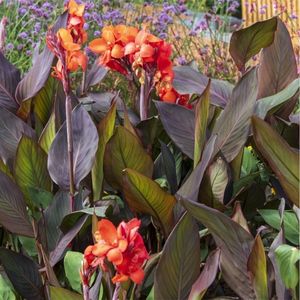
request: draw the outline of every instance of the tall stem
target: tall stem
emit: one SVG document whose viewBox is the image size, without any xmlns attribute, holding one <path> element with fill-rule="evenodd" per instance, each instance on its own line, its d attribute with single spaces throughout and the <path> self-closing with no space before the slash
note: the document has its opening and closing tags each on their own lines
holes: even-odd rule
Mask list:
<svg viewBox="0 0 300 300">
<path fill-rule="evenodd" d="M 75 210 L 74 209 L 74 195 L 75 191 L 74 184 L 74 175 L 73 148 L 73 138 L 72 117 L 72 111 L 71 98 L 70 94 L 67 94 L 66 97 L 65 105 L 66 117 L 67 139 L 68 157 L 69 176 L 70 194 L 70 201 L 71 211 Z"/>
<path fill-rule="evenodd" d="M 82 288 L 83 286 L 83 296 L 84 300 L 90 300 L 89 297 L 89 286 L 87 284 L 83 284 Z"/>
<path fill-rule="evenodd" d="M 141 84 L 140 93 L 140 117 L 141 121 L 147 119 L 148 115 L 148 108 L 147 99 L 145 97 L 145 84 Z"/>
<path fill-rule="evenodd" d="M 121 287 L 120 284 L 121 283 L 116 283 L 116 285 L 113 296 L 112 300 L 117 300 L 119 299 L 118 295 L 119 297 L 119 292 Z"/>
</svg>

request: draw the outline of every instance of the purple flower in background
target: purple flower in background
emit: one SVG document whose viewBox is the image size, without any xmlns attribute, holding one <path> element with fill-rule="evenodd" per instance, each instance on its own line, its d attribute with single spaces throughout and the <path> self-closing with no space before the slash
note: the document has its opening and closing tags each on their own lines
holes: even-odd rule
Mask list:
<svg viewBox="0 0 300 300">
<path fill-rule="evenodd" d="M 22 39 L 27 39 L 28 38 L 28 34 L 26 32 L 22 32 L 17 36 Z"/>
<path fill-rule="evenodd" d="M 8 43 L 6 46 L 7 51 L 8 50 L 12 50 L 14 47 L 15 46 L 11 43 Z"/>
<path fill-rule="evenodd" d="M 291 19 L 293 20 L 298 19 L 298 17 L 293 11 L 290 16 Z"/>
<path fill-rule="evenodd" d="M 183 65 L 187 64 L 187 61 L 185 57 L 178 57 L 178 64 Z"/>
<path fill-rule="evenodd" d="M 31 50 L 27 50 L 26 53 L 27 56 L 31 56 L 32 55 L 32 51 Z"/>
<path fill-rule="evenodd" d="M 264 5 L 260 7 L 259 12 L 261 14 L 265 14 L 266 12 L 267 5 Z"/>
<path fill-rule="evenodd" d="M 24 45 L 23 44 L 19 44 L 18 46 L 17 44 L 17 50 L 19 51 L 23 49 L 24 47 Z"/>
<path fill-rule="evenodd" d="M 19 14 L 22 16 L 23 14 L 24 16 L 27 11 L 27 9 L 23 7 L 22 6 L 19 10 Z"/>
<path fill-rule="evenodd" d="M 207 22 L 205 20 L 201 20 L 197 22 L 194 30 L 197 32 L 198 31 L 204 31 L 208 29 Z"/>
<path fill-rule="evenodd" d="M 101 35 L 100 31 L 96 30 L 95 32 L 94 30 L 94 36 L 100 36 Z"/>
<path fill-rule="evenodd" d="M 88 30 L 89 28 L 89 24 L 85 23 L 83 26 L 84 30 Z"/>
</svg>

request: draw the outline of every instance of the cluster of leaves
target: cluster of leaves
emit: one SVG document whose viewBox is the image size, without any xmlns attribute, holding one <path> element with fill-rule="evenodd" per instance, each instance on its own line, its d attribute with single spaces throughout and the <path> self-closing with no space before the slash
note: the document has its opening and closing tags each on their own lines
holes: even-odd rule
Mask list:
<svg viewBox="0 0 300 300">
<path fill-rule="evenodd" d="M 194 109 L 190 110 L 184 107 L 159 101 L 153 101 L 152 116 L 141 122 L 135 109 L 127 108 L 116 93 L 90 93 L 90 87 L 101 82 L 107 71 L 95 64 L 88 70 L 79 96 L 72 94 L 72 110 L 75 196 L 74 210 L 69 198 L 69 175 L 67 137 L 64 106 L 65 97 L 61 83 L 50 77 L 51 66 L 56 63 L 53 55 L 47 48 L 35 57 L 33 66 L 21 81 L 18 70 L 0 53 L 0 209 L 1 237 L 0 260 L 5 272 L 1 273 L 0 284 L 6 288 L 0 288 L 0 298 L 17 294 L 26 299 L 82 299 L 79 272 L 84 248 L 92 242 L 92 233 L 96 218 L 108 218 L 117 224 L 122 220 L 129 220 L 137 213 L 143 224 L 141 232 L 151 257 L 145 267 L 145 279 L 141 286 L 127 284 L 126 288 L 129 299 L 200 299 L 204 297 L 237 296 L 243 299 L 270 299 L 275 295 L 280 299 L 297 298 L 299 249 L 299 158 L 298 143 L 299 115 L 292 114 L 299 94 L 299 81 L 293 49 L 288 32 L 279 18 L 273 18 L 236 32 L 232 36 L 230 50 L 232 57 L 241 73 L 240 79 L 235 86 L 222 81 L 208 78 L 190 67 L 177 67 L 175 71 L 174 86 L 180 93 L 193 95 Z M 109 278 L 99 270 L 91 280 L 90 299 L 110 299 L 114 288 Z M 260 68 L 247 68 L 248 59 L 260 52 Z M 58 18 L 53 30 L 66 26 L 65 14 Z"/>
</svg>

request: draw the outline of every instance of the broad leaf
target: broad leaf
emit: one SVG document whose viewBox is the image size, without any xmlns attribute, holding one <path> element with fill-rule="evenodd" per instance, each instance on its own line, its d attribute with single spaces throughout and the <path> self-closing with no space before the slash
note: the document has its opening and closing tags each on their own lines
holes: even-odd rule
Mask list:
<svg viewBox="0 0 300 300">
<path fill-rule="evenodd" d="M 47 166 L 47 156 L 46 154 L 35 141 L 25 136 L 23 136 L 20 141 L 17 151 L 16 155 L 14 173 L 15 171 L 15 178 L 17 183 L 20 187 L 26 199 L 29 206 L 33 207 L 34 203 L 32 203 L 29 191 L 29 188 L 38 188 L 46 190 L 51 191 L 52 184 L 51 179 L 48 173 Z"/>
<path fill-rule="evenodd" d="M 106 75 L 108 71 L 107 69 L 99 64 L 99 60 L 96 59 L 91 68 L 87 73 L 85 83 L 85 88 L 84 86 L 85 91 L 90 87 L 100 83 L 104 78 Z"/>
<path fill-rule="evenodd" d="M 105 149 L 106 145 L 113 134 L 114 130 L 116 115 L 116 102 L 114 102 L 111 107 L 105 118 L 101 120 L 98 126 L 98 133 L 99 137 L 98 148 L 96 153 L 96 157 L 92 171 L 93 200 L 97 200 L 100 199 L 102 193 L 104 176 L 103 166 L 104 164 L 104 157 Z"/>
<path fill-rule="evenodd" d="M 285 88 L 294 80 L 298 77 L 296 60 L 289 32 L 283 22 L 278 17 L 277 22 L 277 27 L 273 44 L 269 47 L 262 50 L 260 61 L 260 66 L 258 71 L 259 85 L 258 98 L 262 98 L 276 94 Z M 295 100 L 291 100 L 291 103 L 285 103 L 284 108 L 286 105 L 286 110 L 283 117 L 287 119 L 289 114 L 291 113 L 294 107 Z"/>
<path fill-rule="evenodd" d="M 252 122 L 254 139 L 258 149 L 266 160 L 278 178 L 286 194 L 293 203 L 299 207 L 299 171 L 298 167 L 299 163 L 299 153 L 289 146 L 287 142 L 275 131 L 271 127 L 270 125 L 257 117 L 253 117 Z"/>
<path fill-rule="evenodd" d="M 54 54 L 46 46 L 42 52 L 36 59 L 35 63 L 29 71 L 20 82 L 17 87 L 16 93 L 16 97 L 19 102 L 29 99 L 35 96 L 44 86 L 49 76 L 54 58 Z M 65 27 L 67 20 L 68 15 L 66 12 L 60 16 L 53 27 L 53 31 L 56 32 L 60 27 Z"/>
<path fill-rule="evenodd" d="M 41 134 L 39 139 L 39 143 L 43 150 L 47 153 L 48 153 L 52 143 L 55 137 L 56 133 L 56 126 L 55 121 L 56 119 L 55 114 L 53 111 L 48 121 Z"/>
<path fill-rule="evenodd" d="M 0 51 L 0 106 L 10 111 L 15 112 L 19 106 L 14 96 L 17 85 L 20 80 L 20 73 L 4 56 Z"/>
<path fill-rule="evenodd" d="M 246 62 L 252 57 L 258 53 L 262 48 L 265 48 L 272 44 L 277 25 L 277 17 L 261 22 L 257 22 L 250 26 L 246 28 L 237 31 L 232 34 L 230 42 L 230 47 L 229 51 L 237 66 L 240 71 L 244 71 Z"/>
<path fill-rule="evenodd" d="M 198 163 L 199 163 L 206 140 L 206 133 L 208 122 L 209 113 L 210 95 L 210 88 L 211 82 L 210 79 L 207 86 L 197 101 L 196 105 L 195 106 L 195 131 L 194 135 L 195 139 L 194 148 L 194 169 Z"/>
<path fill-rule="evenodd" d="M 154 282 L 154 299 L 174 299 L 183 300 L 187 299 L 191 288 L 200 273 L 200 240 L 197 225 L 194 220 L 189 214 L 185 214 L 177 224 L 166 241 L 163 251 L 156 270 Z"/>
<path fill-rule="evenodd" d="M 195 121 L 195 115 L 193 111 L 186 108 L 182 106 L 161 101 L 156 101 L 155 104 L 157 109 L 159 113 L 160 119 L 163 125 L 165 130 L 176 146 L 180 148 L 180 150 L 192 159 L 193 159 L 194 155 L 194 143 Z"/>
<path fill-rule="evenodd" d="M 32 227 L 27 214 L 26 205 L 22 194 L 18 186 L 13 182 L 11 178 L 4 174 L 5 173 L 0 172 L 0 223 L 6 228 L 13 233 L 23 235 L 30 237 L 34 236 Z"/>
<path fill-rule="evenodd" d="M 268 290 L 267 267 L 267 263 L 265 253 L 264 246 L 259 234 L 258 234 L 255 239 L 253 247 L 248 260 L 248 269 L 251 275 L 250 275 L 252 280 L 255 292 L 257 299 L 269 299 L 268 294 Z"/>
<path fill-rule="evenodd" d="M 0 106 L 0 155 L 5 163 L 12 164 L 13 159 L 14 159 L 18 144 L 23 134 L 29 137 L 34 137 L 35 135 L 33 129 L 20 119 L 13 114 L 8 111 Z"/>
<path fill-rule="evenodd" d="M 146 152 L 143 148 L 138 139 L 131 133 L 123 127 L 118 126 L 115 131 L 113 136 L 108 143 L 106 147 L 104 161 L 104 171 L 105 177 L 111 186 L 117 189 L 122 186 L 122 171 L 127 168 L 132 169 L 146 176 L 151 177 L 153 170 L 153 163 L 151 157 Z"/>
<path fill-rule="evenodd" d="M 217 135 L 215 154 L 220 150 L 221 150 L 227 161 L 230 162 L 235 158 L 244 145 L 249 134 L 250 124 L 250 118 L 252 115 L 254 110 L 257 94 L 257 82 L 256 69 L 253 69 L 245 74 L 233 90 L 232 97 L 226 106 L 224 110 L 218 119 L 213 129 L 212 133 Z"/>
<path fill-rule="evenodd" d="M 38 267 L 32 260 L 27 257 L 23 255 L 4 248 L 0 248 L 0 259 L 6 273 L 17 292 L 23 297 L 27 299 L 33 299 L 40 300 L 44 299 L 43 294 L 43 285 L 41 277 L 39 272 Z"/>
<path fill-rule="evenodd" d="M 224 214 L 216 210 L 199 203 L 192 202 L 187 200 L 181 199 L 181 201 L 184 206 L 191 215 L 208 228 L 209 232 L 212 233 L 217 245 L 221 251 L 221 267 L 223 278 L 231 288 L 234 291 L 242 298 L 252 300 L 256 299 L 255 293 L 251 281 L 251 279 L 248 273 L 247 265 L 248 259 L 252 249 L 253 241 L 252 236 L 239 225 Z"/>
<path fill-rule="evenodd" d="M 297 285 L 298 283 L 299 285 L 299 272 L 296 264 L 300 259 L 300 250 L 295 247 L 293 247 L 289 245 L 280 245 L 275 251 L 275 256 L 276 262 L 278 265 L 281 276 L 282 279 L 285 285 L 288 289 L 295 289 Z"/>
<path fill-rule="evenodd" d="M 90 171 L 92 167 L 97 149 L 98 143 L 98 135 L 97 130 L 92 120 L 86 110 L 81 105 L 77 105 L 72 112 L 73 142 L 73 164 L 74 180 L 76 188 L 78 188 L 81 181 Z M 48 163 L 48 169 L 52 180 L 56 183 L 63 189 L 68 190 L 69 188 L 69 176 L 68 157 L 67 134 L 66 122 L 64 123 L 56 135 L 49 150 Z"/>
<path fill-rule="evenodd" d="M 82 296 L 78 294 L 63 288 L 50 286 L 50 294 L 51 300 L 83 300 L 83 298 Z"/>
<path fill-rule="evenodd" d="M 215 279 L 219 269 L 220 257 L 220 249 L 217 249 L 212 252 L 206 260 L 204 268 L 196 282 L 193 284 L 192 289 L 189 295 L 189 300 L 201 300 L 203 297 L 206 291 L 213 282 Z"/>
<path fill-rule="evenodd" d="M 79 252 L 72 251 L 68 251 L 65 256 L 64 259 L 64 267 L 65 273 L 69 283 L 73 290 L 74 290 L 79 293 L 81 293 L 81 279 L 79 275 L 82 267 L 83 254 Z"/>
<path fill-rule="evenodd" d="M 299 245 L 299 223 L 296 214 L 292 211 L 284 211 L 283 219 L 284 233 L 286 238 L 291 242 L 296 245 Z M 265 209 L 261 209 L 257 211 L 259 212 L 259 213 L 263 218 L 265 222 L 277 230 L 280 231 L 281 227 L 281 220 L 278 210 Z"/>
<path fill-rule="evenodd" d="M 0 299 L 7 300 L 17 300 L 13 287 L 11 283 L 5 274 L 1 273 L 3 274 L 0 274 Z"/>
<path fill-rule="evenodd" d="M 148 214 L 152 216 L 160 225 L 164 233 L 165 237 L 167 237 L 171 230 L 173 226 L 173 208 L 176 202 L 175 197 L 164 191 L 157 183 L 145 176 L 131 169 L 126 168 L 123 172 L 123 190 L 127 201 L 131 209 L 138 212 Z"/>
<path fill-rule="evenodd" d="M 258 117 L 262 119 L 266 117 L 267 113 L 277 107 L 281 104 L 292 98 L 299 90 L 300 86 L 300 79 L 296 79 L 291 83 L 287 86 L 287 87 L 276 94 L 260 99 L 256 102 L 255 110 L 254 114 Z"/>
<path fill-rule="evenodd" d="M 197 94 L 199 95 L 203 93 L 208 84 L 209 78 L 188 66 L 179 66 L 174 68 L 174 78 L 173 85 L 176 90 L 181 94 Z M 211 98 L 211 103 L 221 107 L 225 107 L 228 100 L 230 98 L 233 86 L 227 82 L 219 80 L 212 79 L 210 92 Z"/>
</svg>

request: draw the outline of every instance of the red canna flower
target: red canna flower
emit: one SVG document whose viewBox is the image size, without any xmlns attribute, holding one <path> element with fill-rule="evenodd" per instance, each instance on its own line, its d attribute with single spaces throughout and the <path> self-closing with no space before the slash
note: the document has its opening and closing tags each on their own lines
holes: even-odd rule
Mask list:
<svg viewBox="0 0 300 300">
<path fill-rule="evenodd" d="M 137 219 L 133 219 L 127 223 L 125 222 L 121 222 L 117 229 L 109 220 L 103 219 L 98 222 L 98 229 L 95 233 L 96 244 L 92 246 L 87 247 L 84 253 L 84 260 L 83 273 L 87 270 L 93 270 L 96 266 L 100 265 L 103 270 L 106 271 L 105 259 L 113 263 L 116 269 L 116 274 L 112 279 L 113 283 L 126 281 L 130 279 L 138 284 L 141 283 L 144 277 L 144 273 L 142 267 L 145 261 L 149 257 L 142 238 L 138 231 L 141 222 Z"/>
</svg>

